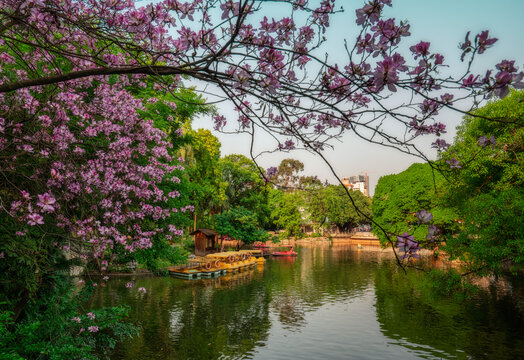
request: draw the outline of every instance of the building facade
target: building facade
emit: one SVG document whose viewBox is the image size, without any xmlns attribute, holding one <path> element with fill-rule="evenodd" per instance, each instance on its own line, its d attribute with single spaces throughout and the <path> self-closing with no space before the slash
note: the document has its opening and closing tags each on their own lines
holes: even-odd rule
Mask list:
<svg viewBox="0 0 524 360">
<path fill-rule="evenodd" d="M 358 175 L 342 178 L 342 182 L 348 189 L 357 190 L 359 191 L 366 196 L 369 197 L 369 177 L 366 172 L 366 174 L 364 175 Z"/>
</svg>

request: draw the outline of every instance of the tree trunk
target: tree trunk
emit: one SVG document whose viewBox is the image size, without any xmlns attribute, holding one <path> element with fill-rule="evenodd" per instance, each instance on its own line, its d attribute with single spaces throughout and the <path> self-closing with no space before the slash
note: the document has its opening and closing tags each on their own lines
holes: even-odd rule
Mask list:
<svg viewBox="0 0 524 360">
<path fill-rule="evenodd" d="M 25 289 L 22 294 L 20 301 L 19 301 L 14 309 L 13 319 L 16 324 L 17 321 L 23 312 L 24 309 L 26 305 L 30 299 L 30 294 L 29 290 Z"/>
</svg>

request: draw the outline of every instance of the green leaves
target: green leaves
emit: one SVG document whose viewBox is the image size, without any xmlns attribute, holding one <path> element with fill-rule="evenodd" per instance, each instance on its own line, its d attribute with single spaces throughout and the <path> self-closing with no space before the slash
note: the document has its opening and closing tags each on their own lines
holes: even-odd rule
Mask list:
<svg viewBox="0 0 524 360">
<path fill-rule="evenodd" d="M 368 217 L 372 217 L 371 208 L 371 200 L 358 191 L 349 190 L 356 207 L 352 203 L 342 185 L 330 185 L 326 187 L 318 189 L 312 192 L 311 198 L 309 202 L 309 208 L 312 220 L 320 224 L 327 222 L 334 224 L 341 230 L 349 230 L 358 225 L 365 223 L 369 223 Z"/>
<path fill-rule="evenodd" d="M 93 311 L 91 318 L 83 306 L 87 293 L 93 287 L 87 286 L 81 290 L 73 287 L 72 278 L 56 276 L 48 279 L 48 283 L 41 287 L 40 294 L 28 303 L 24 318 L 13 324 L 11 312 L 7 311 L 0 312 L 0 359 L 31 359 L 36 358 L 61 360 L 66 359 L 94 359 L 105 358 L 117 342 L 137 334 L 137 328 L 132 324 L 123 322 L 128 313 L 128 308 L 122 307 L 105 308 Z M 89 331 L 90 326 L 96 327 L 96 331 Z"/>
<path fill-rule="evenodd" d="M 260 226 L 265 226 L 269 220 L 268 197 L 268 190 L 259 170 L 254 162 L 243 155 L 234 154 L 225 157 L 220 160 L 220 166 L 226 199 L 222 207 L 223 210 L 232 209 L 238 207 L 242 207 L 254 213 Z"/>
<path fill-rule="evenodd" d="M 412 233 L 416 241 L 425 241 L 427 233 L 427 226 L 419 226 L 414 213 L 425 210 L 433 214 L 433 223 L 440 229 L 452 227 L 457 217 L 453 210 L 443 205 L 443 196 L 446 185 L 444 177 L 437 171 L 431 168 L 430 164 L 413 164 L 406 170 L 398 174 L 381 177 L 375 190 L 372 207 L 375 221 L 392 234 L 400 234 L 404 232 Z M 386 241 L 385 235 L 380 232 L 376 232 L 382 242 Z"/>
<path fill-rule="evenodd" d="M 242 207 L 238 207 L 230 210 L 230 211 L 220 214 L 214 216 L 216 224 L 215 230 L 222 235 L 229 236 L 234 239 L 241 240 L 245 243 L 252 243 L 256 241 L 266 241 L 268 237 L 267 233 L 262 229 L 260 227 L 257 220 L 256 214 Z"/>
<path fill-rule="evenodd" d="M 272 189 L 270 193 L 269 201 L 271 209 L 271 218 L 274 224 L 280 229 L 285 229 L 283 236 L 288 237 L 292 236 L 297 237 L 301 237 L 302 235 L 301 225 L 307 221 L 300 210 L 304 211 L 305 200 L 301 191 L 295 191 L 290 193 L 274 189 Z"/>
<path fill-rule="evenodd" d="M 448 192 L 448 205 L 456 209 L 463 221 L 463 226 L 456 236 L 448 237 L 445 249 L 455 258 L 463 259 L 472 269 L 481 268 L 495 270 L 524 264 L 524 189 L 524 91 L 512 91 L 510 96 L 490 103 L 473 113 L 479 117 L 467 116 L 459 127 L 455 142 L 443 156 L 444 160 L 454 156 L 464 164 L 462 169 L 451 174 Z M 484 118 L 498 119 L 493 121 Z M 486 141 L 492 137 L 494 141 Z"/>
</svg>

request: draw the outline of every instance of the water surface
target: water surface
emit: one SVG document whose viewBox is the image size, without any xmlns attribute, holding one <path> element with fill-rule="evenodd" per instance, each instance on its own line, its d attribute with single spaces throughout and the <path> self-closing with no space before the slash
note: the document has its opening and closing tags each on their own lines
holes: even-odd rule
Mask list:
<svg viewBox="0 0 524 360">
<path fill-rule="evenodd" d="M 297 258 L 277 258 L 267 261 L 265 266 L 221 278 L 189 281 L 171 278 L 149 277 L 137 278 L 134 289 L 124 287 L 129 278 L 110 280 L 105 288 L 98 289 L 93 299 L 93 307 L 127 304 L 131 306 L 131 319 L 142 327 L 140 336 L 118 345 L 112 358 L 121 360 L 172 359 L 524 359 L 524 287 L 520 279 L 504 279 L 483 282 L 484 290 L 470 300 L 436 299 L 425 292 L 419 273 L 402 274 L 388 253 L 358 249 L 350 246 L 335 247 L 301 247 Z M 136 287 L 146 287 L 147 294 L 137 293 Z"/>
</svg>

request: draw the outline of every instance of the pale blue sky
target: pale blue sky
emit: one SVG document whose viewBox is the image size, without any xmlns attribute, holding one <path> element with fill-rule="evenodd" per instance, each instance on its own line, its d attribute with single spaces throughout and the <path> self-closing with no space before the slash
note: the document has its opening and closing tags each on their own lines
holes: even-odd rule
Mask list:
<svg viewBox="0 0 524 360">
<path fill-rule="evenodd" d="M 409 21 L 412 35 L 406 44 L 412 45 L 422 40 L 431 42 L 431 49 L 445 55 L 446 61 L 450 66 L 450 74 L 460 72 L 464 65 L 460 63 L 458 45 L 463 39 L 468 30 L 475 34 L 483 30 L 490 30 L 490 34 L 498 38 L 497 44 L 478 59 L 477 67 L 480 71 L 492 66 L 504 59 L 513 59 L 522 71 L 524 64 L 524 27 L 522 17 L 524 13 L 524 0 L 439 0 L 435 1 L 423 0 L 393 0 L 393 8 L 386 7 L 386 16 Z M 340 177 L 350 176 L 368 171 L 372 192 L 380 176 L 402 171 L 417 159 L 393 150 L 366 143 L 347 133 L 341 143 L 336 143 L 334 151 L 327 151 L 326 155 Z M 341 45 L 344 38 L 353 44 L 357 29 L 355 23 L 355 9 L 362 6 L 363 0 L 338 0 L 337 6 L 343 5 L 345 12 L 334 17 L 327 35 L 329 44 L 324 49 L 329 53 L 330 59 L 344 64 L 346 60 Z M 264 157 L 258 162 L 265 167 L 276 165 L 284 158 L 291 157 L 301 160 L 305 165 L 305 175 L 316 175 L 333 183 L 335 179 L 321 160 L 306 152 L 294 152 L 285 154 L 276 154 Z M 242 135 L 226 135 L 212 131 L 222 142 L 222 154 L 240 153 L 249 156 L 249 138 Z M 440 114 L 442 120 L 448 124 L 448 133 L 444 137 L 449 143 L 453 139 L 455 126 L 460 122 L 460 115 L 447 111 Z M 194 127 L 212 128 L 212 121 L 208 118 L 195 120 Z M 229 107 L 220 105 L 220 110 L 234 123 L 234 115 Z M 434 157 L 436 153 L 429 147 L 430 140 L 425 146 L 427 155 Z M 267 13 L 267 17 L 278 16 L 270 8 Z"/>
</svg>

